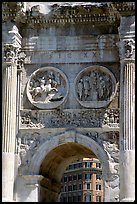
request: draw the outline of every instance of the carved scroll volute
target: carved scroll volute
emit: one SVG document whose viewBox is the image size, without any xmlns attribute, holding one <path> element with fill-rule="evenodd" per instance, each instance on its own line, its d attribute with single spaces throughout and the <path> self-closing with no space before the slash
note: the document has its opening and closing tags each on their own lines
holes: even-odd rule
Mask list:
<svg viewBox="0 0 137 204">
<path fill-rule="evenodd" d="M 78 101 L 82 106 L 89 108 L 98 108 L 107 106 L 112 100 L 114 97 L 116 93 L 118 84 L 117 85 L 116 80 L 114 76 L 107 68 L 99 66 L 94 66 L 86 68 L 80 72 L 77 76 L 75 80 L 75 94 Z"/>
<path fill-rule="evenodd" d="M 67 78 L 64 73 L 60 70 L 56 68 L 52 67 L 45 67 L 37 70 L 31 75 L 29 80 L 27 84 L 27 96 L 30 102 L 35 106 L 40 109 L 51 109 L 55 108 L 59 106 L 66 100 L 68 93 L 68 91 L 69 87 Z"/>
</svg>

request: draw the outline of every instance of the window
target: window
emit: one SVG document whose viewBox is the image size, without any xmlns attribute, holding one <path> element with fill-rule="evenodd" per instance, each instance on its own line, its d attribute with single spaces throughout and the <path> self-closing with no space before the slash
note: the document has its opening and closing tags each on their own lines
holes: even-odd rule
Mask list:
<svg viewBox="0 0 137 204">
<path fill-rule="evenodd" d="M 64 182 L 67 182 L 67 176 L 64 176 Z"/>
<path fill-rule="evenodd" d="M 96 185 L 96 190 L 101 190 L 101 185 L 99 184 Z"/>
<path fill-rule="evenodd" d="M 72 186 L 70 186 L 72 185 L 68 186 L 68 191 L 72 191 Z"/>
<path fill-rule="evenodd" d="M 78 180 L 82 179 L 82 174 L 78 174 Z"/>
<path fill-rule="evenodd" d="M 88 192 L 85 196 L 85 202 L 90 202 L 91 200 L 91 194 L 89 193 Z"/>
<path fill-rule="evenodd" d="M 96 174 L 96 180 L 101 180 L 101 175 L 100 174 Z"/>
<path fill-rule="evenodd" d="M 85 176 L 85 178 L 86 180 L 91 179 L 91 174 L 90 173 L 86 173 Z"/>
<path fill-rule="evenodd" d="M 78 168 L 77 167 L 77 164 L 74 164 L 74 169 Z"/>
<path fill-rule="evenodd" d="M 67 202 L 67 197 L 63 197 L 61 200 L 61 202 Z"/>
<path fill-rule="evenodd" d="M 77 180 L 77 175 L 73 175 L 73 180 Z"/>
<path fill-rule="evenodd" d="M 90 183 L 87 183 L 87 189 L 90 189 Z"/>
<path fill-rule="evenodd" d="M 101 168 L 101 163 L 96 163 L 96 168 Z"/>
<path fill-rule="evenodd" d="M 80 182 L 79 186 L 79 190 L 83 189 L 82 188 L 82 184 Z"/>
<path fill-rule="evenodd" d="M 73 166 L 71 165 L 69 165 L 69 169 L 73 169 Z"/>
<path fill-rule="evenodd" d="M 76 191 L 77 189 L 77 185 L 75 183 L 73 186 L 73 191 Z"/>
<path fill-rule="evenodd" d="M 81 202 L 81 195 L 78 195 L 78 201 Z"/>
<path fill-rule="evenodd" d="M 72 202 L 74 200 L 72 198 L 74 197 L 70 196 L 68 198 L 68 202 Z"/>
<path fill-rule="evenodd" d="M 96 202 L 101 202 L 101 196 L 96 196 Z"/>
<path fill-rule="evenodd" d="M 90 168 L 91 167 L 91 163 L 89 162 L 85 162 L 85 168 Z"/>
<path fill-rule="evenodd" d="M 82 163 L 78 163 L 78 167 L 80 168 L 84 167 L 82 165 Z"/>
<path fill-rule="evenodd" d="M 64 186 L 64 190 L 66 193 L 67 189 L 67 186 Z"/>
<path fill-rule="evenodd" d="M 73 196 L 73 202 L 77 202 L 77 196 Z"/>
<path fill-rule="evenodd" d="M 72 181 L 72 177 L 71 174 L 68 178 L 68 181 Z"/>
</svg>

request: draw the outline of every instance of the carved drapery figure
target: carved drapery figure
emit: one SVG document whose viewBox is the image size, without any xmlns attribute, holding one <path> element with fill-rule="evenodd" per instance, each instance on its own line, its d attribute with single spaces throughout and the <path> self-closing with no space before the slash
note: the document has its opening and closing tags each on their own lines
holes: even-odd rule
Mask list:
<svg viewBox="0 0 137 204">
<path fill-rule="evenodd" d="M 112 73 L 108 70 L 106 68 L 102 67 L 92 66 L 94 67 L 90 67 L 86 68 L 79 73 L 76 78 L 75 83 L 75 87 L 76 97 L 81 105 L 85 106 L 86 107 L 92 107 L 94 108 L 103 107 L 111 101 L 115 95 L 116 94 L 117 86 L 116 80 Z M 95 103 L 96 101 L 96 105 Z"/>
<path fill-rule="evenodd" d="M 108 100 L 112 92 L 112 82 L 109 76 L 107 75 L 105 75 L 100 72 L 96 71 L 97 72 L 93 71 L 92 73 L 92 70 L 90 76 L 88 75 L 84 75 L 86 76 L 81 77 L 78 83 L 78 88 L 77 90 L 79 95 L 79 99 L 83 101 L 99 101 Z"/>
</svg>

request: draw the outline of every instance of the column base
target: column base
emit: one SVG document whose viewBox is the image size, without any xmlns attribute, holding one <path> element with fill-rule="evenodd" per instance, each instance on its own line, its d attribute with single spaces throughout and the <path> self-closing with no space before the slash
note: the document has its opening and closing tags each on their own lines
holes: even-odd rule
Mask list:
<svg viewBox="0 0 137 204">
<path fill-rule="evenodd" d="M 2 201 L 3 202 L 17 202 L 15 200 L 11 200 L 7 198 L 3 198 Z"/>
<path fill-rule="evenodd" d="M 119 201 L 121 202 L 134 202 L 135 201 L 134 198 L 125 198 L 121 200 Z"/>
</svg>

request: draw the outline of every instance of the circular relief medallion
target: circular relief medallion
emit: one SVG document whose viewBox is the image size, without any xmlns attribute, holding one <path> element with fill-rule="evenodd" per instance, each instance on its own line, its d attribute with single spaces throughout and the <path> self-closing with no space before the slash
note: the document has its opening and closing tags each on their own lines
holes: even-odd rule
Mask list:
<svg viewBox="0 0 137 204">
<path fill-rule="evenodd" d="M 52 67 L 45 67 L 37 70 L 31 75 L 29 80 L 27 84 L 27 96 L 30 102 L 35 106 L 41 109 L 52 109 L 57 107 L 62 104 L 65 100 L 68 94 L 68 83 L 67 78 L 63 72 L 56 68 Z"/>
<path fill-rule="evenodd" d="M 117 88 L 116 80 L 113 74 L 107 68 L 100 66 L 90 66 L 92 67 L 88 67 L 81 71 L 77 76 L 75 80 L 75 94 L 78 101 L 82 106 L 89 108 L 99 108 L 107 106 L 112 100 L 116 94 Z"/>
</svg>

